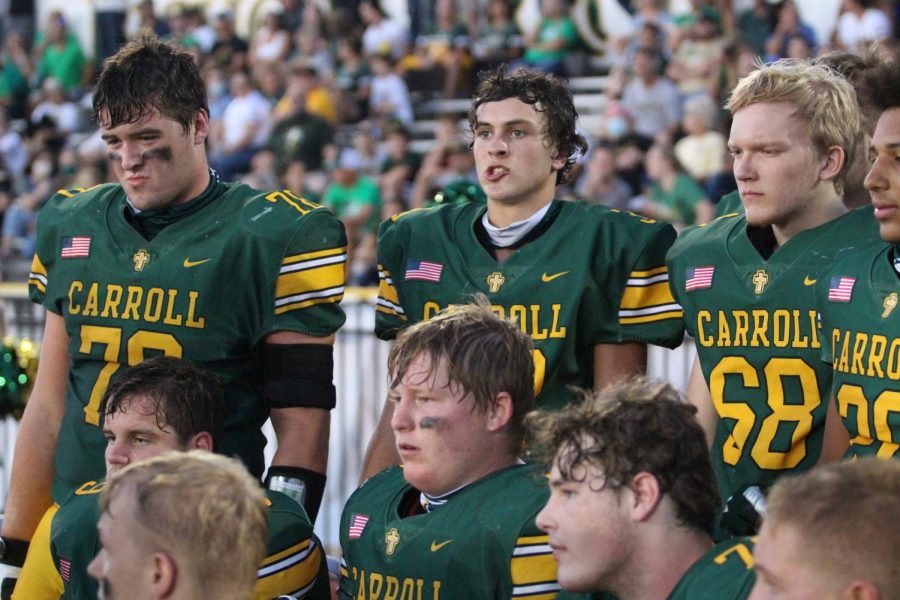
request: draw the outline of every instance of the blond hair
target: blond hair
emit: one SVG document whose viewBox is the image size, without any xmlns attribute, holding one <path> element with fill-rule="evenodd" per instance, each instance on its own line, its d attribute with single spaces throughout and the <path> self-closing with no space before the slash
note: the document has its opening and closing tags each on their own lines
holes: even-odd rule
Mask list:
<svg viewBox="0 0 900 600">
<path fill-rule="evenodd" d="M 268 541 L 267 511 L 265 494 L 260 485 L 238 461 L 216 454 L 196 450 L 188 452 L 168 453 L 135 463 L 110 476 L 100 500 L 101 511 L 107 512 L 110 504 L 118 494 L 133 492 L 132 514 L 140 529 L 136 534 L 140 535 L 149 552 L 165 552 L 174 557 L 192 580 L 202 582 L 205 595 L 212 598 L 246 599 L 252 597 L 259 565 L 265 554 Z"/>
<path fill-rule="evenodd" d="M 877 586 L 883 598 L 900 598 L 900 573 L 896 564 L 900 551 L 900 520 L 893 516 L 900 502 L 900 461 L 867 457 L 856 461 L 821 466 L 800 475 L 780 479 L 769 493 L 765 527 L 775 529 L 783 526 L 791 528 L 804 543 L 803 556 L 797 558 L 830 579 L 842 589 L 856 579 L 864 579 Z"/>
<path fill-rule="evenodd" d="M 824 156 L 832 146 L 838 146 L 843 149 L 845 157 L 841 170 L 833 180 L 836 191 L 840 194 L 850 166 L 854 161 L 856 149 L 864 132 L 855 90 L 847 80 L 828 67 L 798 60 L 780 60 L 768 65 L 763 65 L 739 81 L 729 96 L 726 107 L 733 114 L 745 107 L 760 103 L 786 103 L 795 106 L 795 115 L 806 124 L 812 144 L 820 156 Z"/>
</svg>

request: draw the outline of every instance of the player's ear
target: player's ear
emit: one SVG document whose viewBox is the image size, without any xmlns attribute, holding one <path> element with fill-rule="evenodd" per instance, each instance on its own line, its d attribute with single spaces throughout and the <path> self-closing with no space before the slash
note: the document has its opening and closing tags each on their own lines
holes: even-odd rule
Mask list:
<svg viewBox="0 0 900 600">
<path fill-rule="evenodd" d="M 629 487 L 633 493 L 632 495 L 633 501 L 631 508 L 632 519 L 636 522 L 643 522 L 650 518 L 654 513 L 662 497 L 659 482 L 655 476 L 647 472 L 640 472 L 634 476 Z"/>
<path fill-rule="evenodd" d="M 495 398 L 488 411 L 488 430 L 494 432 L 503 428 L 511 419 L 513 415 L 513 402 L 509 392 L 500 392 Z"/>
<path fill-rule="evenodd" d="M 879 592 L 876 586 L 871 582 L 863 580 L 853 580 L 847 587 L 841 595 L 842 600 L 881 600 L 883 597 Z"/>
<path fill-rule="evenodd" d="M 194 144 L 197 145 L 203 145 L 209 134 L 210 125 L 208 113 L 204 110 L 199 110 L 196 114 L 194 118 L 192 135 Z"/>
<path fill-rule="evenodd" d="M 175 589 L 178 573 L 178 568 L 172 556 L 164 552 L 157 552 L 152 555 L 152 574 L 151 586 L 153 593 L 153 597 L 161 599 L 171 597 Z"/>
<path fill-rule="evenodd" d="M 821 167 L 820 172 L 820 178 L 825 181 L 831 180 L 839 174 L 845 163 L 846 159 L 846 153 L 842 147 L 836 145 L 830 147 L 825 154 L 820 162 Z"/>
<path fill-rule="evenodd" d="M 188 449 L 198 449 L 213 452 L 213 439 L 211 433 L 203 431 L 205 432 L 200 432 L 191 438 Z"/>
</svg>

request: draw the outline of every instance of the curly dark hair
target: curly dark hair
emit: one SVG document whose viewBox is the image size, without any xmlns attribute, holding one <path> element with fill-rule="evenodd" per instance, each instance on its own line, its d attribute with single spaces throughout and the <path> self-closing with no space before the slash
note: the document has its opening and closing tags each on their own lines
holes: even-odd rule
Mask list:
<svg viewBox="0 0 900 600">
<path fill-rule="evenodd" d="M 199 110 L 209 114 L 207 91 L 194 57 L 172 44 L 162 42 L 153 33 L 143 33 L 104 62 L 93 97 L 94 118 L 106 128 L 112 128 L 124 124 L 135 123 L 156 109 L 164 117 L 171 118 L 181 125 L 186 134 L 190 129 Z"/>
<path fill-rule="evenodd" d="M 172 428 L 181 444 L 187 444 L 194 435 L 201 432 L 212 433 L 214 447 L 223 427 L 225 394 L 223 386 L 216 376 L 185 359 L 158 356 L 146 360 L 123 371 L 106 389 L 101 404 L 101 413 L 105 418 L 118 412 L 127 412 L 133 400 L 140 398 L 152 404 L 157 423 L 161 429 Z"/>
<path fill-rule="evenodd" d="M 629 486 L 636 475 L 643 472 L 653 475 L 659 483 L 660 491 L 673 499 L 676 517 L 684 526 L 710 534 L 721 503 L 704 433 L 696 419 L 696 408 L 684 402 L 679 393 L 667 383 L 634 378 L 610 385 L 597 394 L 581 391 L 581 398 L 558 412 L 540 411 L 530 414 L 526 420 L 533 433 L 534 449 L 547 466 L 555 463 L 564 479 L 579 481 L 588 474 L 582 467 L 590 465 L 601 470 L 604 476 L 600 489 L 618 490 Z"/>
<path fill-rule="evenodd" d="M 863 94 L 868 102 L 876 110 L 878 115 L 885 111 L 896 108 L 900 108 L 900 63 L 894 62 L 885 62 L 865 72 L 862 81 Z"/>
<path fill-rule="evenodd" d="M 575 109 L 572 94 L 563 81 L 550 74 L 536 70 L 524 68 L 509 72 L 505 64 L 483 73 L 475 92 L 473 102 L 468 114 L 469 128 L 474 132 L 477 122 L 477 110 L 482 104 L 514 98 L 532 106 L 536 111 L 545 115 L 549 140 L 556 148 L 558 152 L 568 157 L 565 166 L 557 172 L 557 185 L 565 183 L 576 159 L 587 151 L 588 145 L 586 140 L 576 129 L 577 113 Z"/>
</svg>

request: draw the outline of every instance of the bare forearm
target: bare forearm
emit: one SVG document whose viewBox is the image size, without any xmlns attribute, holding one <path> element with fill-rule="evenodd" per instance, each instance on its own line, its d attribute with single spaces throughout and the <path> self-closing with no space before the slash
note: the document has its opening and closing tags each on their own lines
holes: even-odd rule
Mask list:
<svg viewBox="0 0 900 600">
<path fill-rule="evenodd" d="M 299 467 L 325 474 L 327 469 L 330 429 L 330 412 L 324 409 L 306 408 L 272 410 L 271 417 L 278 444 L 272 463 L 275 466 Z"/>
</svg>

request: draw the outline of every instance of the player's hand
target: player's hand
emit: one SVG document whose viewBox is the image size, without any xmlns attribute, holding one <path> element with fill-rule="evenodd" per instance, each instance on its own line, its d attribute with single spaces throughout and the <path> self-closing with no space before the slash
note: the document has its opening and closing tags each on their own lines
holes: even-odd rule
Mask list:
<svg viewBox="0 0 900 600">
<path fill-rule="evenodd" d="M 758 485 L 745 485 L 726 501 L 725 510 L 721 519 L 721 530 L 733 536 L 755 535 L 758 531 L 762 519 L 765 515 L 767 505 L 764 491 Z"/>
</svg>

